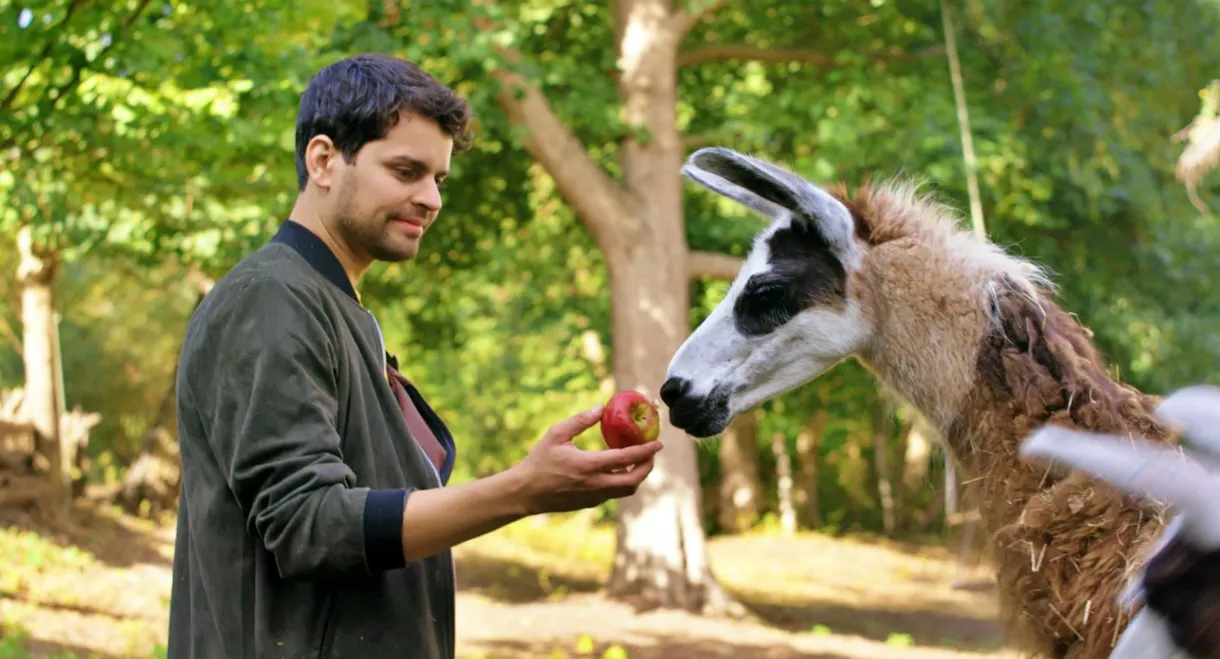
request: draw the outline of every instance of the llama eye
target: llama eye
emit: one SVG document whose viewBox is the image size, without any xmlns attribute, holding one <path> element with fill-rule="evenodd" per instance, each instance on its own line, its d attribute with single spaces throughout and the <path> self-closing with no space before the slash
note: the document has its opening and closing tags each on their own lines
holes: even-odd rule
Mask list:
<svg viewBox="0 0 1220 659">
<path fill-rule="evenodd" d="M 765 284 L 756 287 L 750 292 L 750 297 L 760 304 L 771 305 L 778 304 L 784 300 L 785 294 L 785 290 L 783 286 L 778 284 Z"/>
</svg>

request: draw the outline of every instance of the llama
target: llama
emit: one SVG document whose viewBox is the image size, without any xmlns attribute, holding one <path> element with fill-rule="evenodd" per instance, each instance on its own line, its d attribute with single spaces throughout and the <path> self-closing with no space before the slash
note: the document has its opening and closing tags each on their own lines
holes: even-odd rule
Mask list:
<svg viewBox="0 0 1220 659">
<path fill-rule="evenodd" d="M 1096 480 L 1097 471 L 1072 470 L 1036 458 L 1063 458 L 1076 467 L 1097 467 L 1097 457 L 1055 454 L 1056 437 L 1044 435 L 1021 455 L 1022 441 L 1047 424 L 1122 437 L 1125 447 L 1136 437 L 1177 448 L 1176 427 L 1156 416 L 1159 401 L 1113 379 L 1084 327 L 1051 300 L 1053 285 L 1043 269 L 959 228 L 952 210 L 902 182 L 863 186 L 851 197 L 843 188 L 827 191 L 774 164 L 719 146 L 693 152 L 681 171 L 693 181 L 773 220 L 757 237 L 726 296 L 674 354 L 660 392 L 672 424 L 697 439 L 720 434 L 737 414 L 809 381 L 848 357 L 856 357 L 888 386 L 913 403 L 938 430 L 961 473 L 980 498 L 983 524 L 993 539 L 1002 622 L 1011 639 L 1035 655 L 1079 659 L 1111 657 L 1138 604 L 1119 598 L 1127 585 L 1148 583 L 1150 608 L 1168 588 L 1190 587 L 1188 594 L 1173 591 L 1175 604 L 1199 602 L 1201 582 L 1164 581 L 1165 569 L 1154 579 L 1143 570 L 1158 541 L 1166 539 L 1166 504 L 1140 497 L 1129 482 Z M 1144 620 L 1120 648 L 1186 634 L 1195 636 L 1202 616 L 1183 613 L 1182 607 L 1156 610 L 1169 621 Z M 1173 541 L 1161 556 L 1182 557 Z"/>
</svg>

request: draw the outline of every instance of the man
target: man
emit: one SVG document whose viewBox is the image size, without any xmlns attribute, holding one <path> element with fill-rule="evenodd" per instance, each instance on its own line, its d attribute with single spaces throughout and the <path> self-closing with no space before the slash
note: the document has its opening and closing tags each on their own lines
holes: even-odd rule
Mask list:
<svg viewBox="0 0 1220 659">
<path fill-rule="evenodd" d="M 176 393 L 183 474 L 169 628 L 170 659 L 341 657 L 453 658 L 454 654 L 454 575 L 450 547 L 533 513 L 582 509 L 633 493 L 650 471 L 660 443 L 618 450 L 582 452 L 569 441 L 598 420 L 598 409 L 577 414 L 554 425 L 521 463 L 489 478 L 445 488 L 454 462 L 455 445 L 444 425 L 386 353 L 377 321 L 361 304 L 355 285 L 372 262 L 412 259 L 442 205 L 440 190 L 453 153 L 469 146 L 467 103 L 408 61 L 363 54 L 331 65 L 315 75 L 301 99 L 297 127 L 298 201 L 274 238 L 221 279 L 190 320 L 180 358 Z"/>
</svg>

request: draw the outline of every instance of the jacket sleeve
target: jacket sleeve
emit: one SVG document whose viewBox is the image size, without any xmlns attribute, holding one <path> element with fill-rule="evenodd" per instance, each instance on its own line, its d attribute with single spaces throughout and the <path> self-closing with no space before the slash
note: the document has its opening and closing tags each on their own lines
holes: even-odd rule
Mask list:
<svg viewBox="0 0 1220 659">
<path fill-rule="evenodd" d="M 377 572 L 405 565 L 402 544 L 402 516 L 408 491 L 370 489 L 359 485 L 351 468 L 343 461 L 341 439 L 337 430 L 338 399 L 336 330 L 316 297 L 282 281 L 266 279 L 243 282 L 229 291 L 213 313 L 210 328 L 202 330 L 198 350 L 186 378 L 211 449 L 246 520 L 248 530 L 272 553 L 282 578 Z"/>
</svg>

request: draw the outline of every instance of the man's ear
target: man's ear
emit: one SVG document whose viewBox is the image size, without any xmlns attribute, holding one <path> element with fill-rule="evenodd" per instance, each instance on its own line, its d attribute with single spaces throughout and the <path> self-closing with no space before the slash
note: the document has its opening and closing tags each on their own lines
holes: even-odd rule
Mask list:
<svg viewBox="0 0 1220 659">
<path fill-rule="evenodd" d="M 855 261 L 854 221 L 850 212 L 844 205 L 820 188 L 803 178 L 781 167 L 723 147 L 709 147 L 695 151 L 683 166 L 682 173 L 701 185 L 767 216 L 777 219 L 786 215 L 796 222 L 805 223 L 825 240 L 840 259 L 846 262 Z"/>
<path fill-rule="evenodd" d="M 319 187 L 324 189 L 330 187 L 333 183 L 335 164 L 336 158 L 340 158 L 341 154 L 335 147 L 332 140 L 327 135 L 315 135 L 308 143 L 305 150 L 304 161 L 309 180 Z"/>
</svg>

